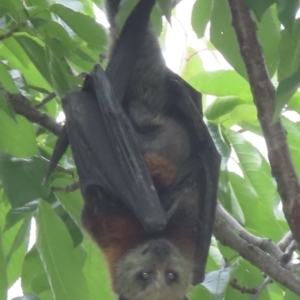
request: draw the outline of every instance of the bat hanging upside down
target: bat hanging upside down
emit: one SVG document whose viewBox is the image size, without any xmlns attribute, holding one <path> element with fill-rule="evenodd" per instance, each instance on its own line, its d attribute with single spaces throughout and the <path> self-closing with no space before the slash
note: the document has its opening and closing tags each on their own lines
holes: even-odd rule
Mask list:
<svg viewBox="0 0 300 300">
<path fill-rule="evenodd" d="M 87 77 L 81 91 L 68 93 L 63 100 L 63 106 L 66 117 L 66 123 L 59 138 L 50 163 L 49 172 L 54 168 L 70 143 L 79 176 L 81 189 L 85 202 L 82 218 L 84 226 L 105 254 L 111 274 L 113 289 L 122 300 L 185 300 L 190 285 L 202 282 L 212 233 L 215 212 L 220 158 L 203 120 L 201 111 L 198 107 L 201 102 L 200 94 L 182 79 L 167 68 L 164 61 L 156 38 L 149 24 L 149 15 L 156 0 L 140 0 L 128 18 L 119 35 L 115 20 L 121 0 L 107 0 L 106 3 L 113 41 L 109 64 L 105 72 L 98 65 Z"/>
</svg>

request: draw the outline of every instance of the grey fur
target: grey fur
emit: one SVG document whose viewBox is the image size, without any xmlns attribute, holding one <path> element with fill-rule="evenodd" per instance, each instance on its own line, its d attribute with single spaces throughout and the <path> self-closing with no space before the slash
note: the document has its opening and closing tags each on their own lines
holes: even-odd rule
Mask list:
<svg viewBox="0 0 300 300">
<path fill-rule="evenodd" d="M 131 120 L 134 119 L 137 125 L 146 125 L 151 122 L 153 125 L 153 119 L 162 111 L 162 107 L 166 104 L 167 94 L 165 80 L 166 82 L 166 67 L 157 38 L 150 25 L 148 27 L 146 40 L 142 51 L 142 55 L 138 62 L 132 75 L 131 76 L 131 82 L 125 97 L 125 101 L 130 98 L 130 102 L 128 106 L 128 111 Z M 118 35 L 119 30 L 115 23 L 115 19 L 121 0 L 106 0 L 106 8 L 108 19 L 110 23 L 110 32 L 111 42 L 110 49 L 113 48 Z"/>
<path fill-rule="evenodd" d="M 156 239 L 149 241 L 134 249 L 124 258 L 117 264 L 116 272 L 115 291 L 127 299 L 134 300 L 181 300 L 185 298 L 188 289 L 192 282 L 192 275 L 193 266 L 180 252 L 177 248 L 165 239 Z M 173 283 L 169 281 L 167 276 L 168 272 L 174 272 L 176 279 Z M 149 273 L 149 280 L 143 280 L 138 277 L 144 272 Z"/>
</svg>

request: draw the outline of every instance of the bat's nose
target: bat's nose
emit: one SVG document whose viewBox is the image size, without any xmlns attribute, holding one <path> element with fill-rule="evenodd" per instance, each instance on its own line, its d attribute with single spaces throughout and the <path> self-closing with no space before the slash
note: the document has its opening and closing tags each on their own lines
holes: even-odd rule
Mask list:
<svg viewBox="0 0 300 300">
<path fill-rule="evenodd" d="M 149 250 L 154 254 L 159 257 L 164 257 L 170 254 L 171 248 L 168 242 L 164 240 L 156 240 L 152 245 L 151 243 L 150 248 Z"/>
</svg>

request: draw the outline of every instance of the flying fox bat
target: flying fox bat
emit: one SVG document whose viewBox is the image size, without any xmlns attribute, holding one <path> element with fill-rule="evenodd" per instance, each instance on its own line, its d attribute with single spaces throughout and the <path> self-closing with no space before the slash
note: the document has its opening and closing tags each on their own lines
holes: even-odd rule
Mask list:
<svg viewBox="0 0 300 300">
<path fill-rule="evenodd" d="M 80 180 L 80 187 L 85 203 L 82 215 L 83 225 L 100 247 L 107 259 L 112 279 L 113 288 L 120 300 L 185 300 L 189 285 L 202 282 L 213 228 L 216 203 L 220 157 L 204 122 L 201 111 L 198 107 L 202 96 L 182 79 L 165 66 L 156 38 L 148 24 L 149 16 L 155 0 L 140 0 L 128 18 L 118 38 L 114 41 L 109 63 L 105 72 L 98 66 L 88 75 L 80 92 L 68 93 L 63 100 L 63 107 L 66 117 L 66 124 L 59 138 L 50 163 L 49 172 L 54 168 L 70 143 Z M 113 20 L 119 8 L 119 0 L 106 0 L 108 15 L 111 25 L 112 37 L 119 35 Z"/>
</svg>

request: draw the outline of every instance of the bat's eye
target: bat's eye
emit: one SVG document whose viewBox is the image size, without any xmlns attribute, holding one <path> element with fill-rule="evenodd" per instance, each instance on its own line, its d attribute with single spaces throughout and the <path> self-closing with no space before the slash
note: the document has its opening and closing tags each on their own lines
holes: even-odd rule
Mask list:
<svg viewBox="0 0 300 300">
<path fill-rule="evenodd" d="M 139 273 L 138 274 L 137 276 L 139 280 L 144 281 L 148 281 L 150 279 L 151 275 L 151 273 L 149 272 L 143 271 Z"/>
<path fill-rule="evenodd" d="M 173 283 L 178 281 L 178 275 L 175 271 L 169 270 L 167 272 L 166 270 L 165 276 L 168 281 Z"/>
</svg>

